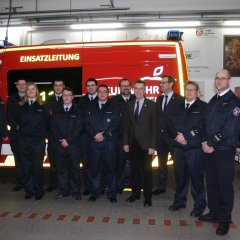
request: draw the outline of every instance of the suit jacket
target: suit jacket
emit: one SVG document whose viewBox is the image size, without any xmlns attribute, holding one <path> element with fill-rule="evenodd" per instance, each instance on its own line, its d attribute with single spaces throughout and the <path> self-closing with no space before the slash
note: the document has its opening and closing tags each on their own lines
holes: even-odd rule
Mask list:
<svg viewBox="0 0 240 240">
<path fill-rule="evenodd" d="M 156 106 L 155 102 L 145 98 L 138 120 L 136 121 L 134 117 L 134 109 L 135 101 L 129 102 L 127 105 L 126 110 L 124 116 L 124 125 L 123 144 L 131 146 L 132 143 L 134 138 L 137 138 L 140 144 L 143 149 L 147 150 L 150 148 L 156 149 L 156 137 L 157 123 L 156 110 Z"/>
<path fill-rule="evenodd" d="M 167 132 L 166 123 L 166 119 L 173 115 L 175 110 L 176 110 L 175 106 L 180 104 L 183 103 L 184 103 L 184 98 L 181 96 L 175 93 L 174 92 L 166 107 L 164 113 L 162 109 L 162 104 L 164 97 L 164 95 L 157 97 L 156 103 L 157 111 L 157 144 L 161 146 L 161 142 L 164 142 L 168 144 L 171 144 L 171 140 L 168 135 Z"/>
<path fill-rule="evenodd" d="M 201 148 L 201 143 L 203 131 L 202 130 L 203 122 L 205 118 L 207 103 L 206 103 L 201 100 L 197 98 L 193 104 L 191 105 L 189 109 L 185 109 L 185 104 L 184 102 L 179 105 L 174 106 L 177 108 L 174 114 L 169 119 L 168 117 L 167 126 L 169 136 L 173 141 L 174 142 L 174 146 L 182 148 L 188 150 L 188 149 L 197 148 Z M 182 145 L 175 141 L 176 135 L 177 137 L 177 132 L 181 132 L 186 140 L 187 141 L 187 145 Z"/>
</svg>

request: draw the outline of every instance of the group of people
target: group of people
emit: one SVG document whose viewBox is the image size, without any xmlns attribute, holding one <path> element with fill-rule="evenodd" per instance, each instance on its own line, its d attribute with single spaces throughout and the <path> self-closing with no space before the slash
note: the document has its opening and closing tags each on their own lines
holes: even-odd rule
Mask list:
<svg viewBox="0 0 240 240">
<path fill-rule="evenodd" d="M 131 183 L 132 193 L 125 201 L 132 202 L 141 199 L 141 191 L 143 187 L 144 206 L 152 206 L 152 195 L 166 194 L 168 173 L 167 161 L 170 152 L 174 160 L 176 184 L 176 189 L 173 202 L 169 207 L 169 211 L 177 211 L 186 207 L 188 189 L 191 181 L 191 193 L 194 203 L 190 216 L 197 217 L 202 221 L 219 223 L 216 233 L 220 235 L 225 235 L 229 229 L 234 198 L 233 182 L 234 178 L 234 159 L 240 128 L 240 101 L 230 89 L 231 76 L 226 69 L 221 69 L 216 73 L 214 82 L 217 92 L 208 104 L 199 99 L 199 85 L 194 81 L 188 81 L 185 85 L 185 98 L 174 92 L 175 79 L 168 75 L 163 75 L 160 84 L 161 96 L 154 102 L 145 97 L 146 83 L 138 79 L 133 86 L 134 94 L 131 94 L 131 82 L 127 79 L 123 79 L 119 82 L 120 94 L 109 99 L 109 86 L 101 85 L 92 77 L 86 81 L 87 94 L 75 102 L 73 90 L 65 86 L 63 80 L 55 80 L 53 85 L 54 95 L 43 105 L 36 84 L 19 78 L 16 85 L 18 93 L 8 97 L 6 116 L 7 122 L 10 127 L 10 143 L 15 160 L 17 183 L 13 190 L 17 191 L 24 188 L 26 193 L 25 200 L 34 197 L 39 201 L 43 196 L 44 192 L 43 185 L 42 164 L 45 153 L 45 139 L 48 134 L 48 155 L 51 167 L 47 192 L 58 188 L 58 194 L 53 197 L 59 200 L 70 195 L 77 200 L 81 199 L 79 167 L 80 158 L 83 162 L 83 178 L 84 188 L 83 195 L 89 195 L 89 201 L 95 201 L 105 192 L 110 202 L 117 202 L 117 194 L 122 192 L 124 188 L 124 172 L 126 160 L 130 160 L 131 166 Z M 152 191 L 152 156 L 157 151 L 158 158 L 158 177 L 157 188 Z M 1 103 L 1 137 L 6 140 L 7 136 Z M 209 211 L 207 214 L 203 214 L 208 204 Z"/>
</svg>

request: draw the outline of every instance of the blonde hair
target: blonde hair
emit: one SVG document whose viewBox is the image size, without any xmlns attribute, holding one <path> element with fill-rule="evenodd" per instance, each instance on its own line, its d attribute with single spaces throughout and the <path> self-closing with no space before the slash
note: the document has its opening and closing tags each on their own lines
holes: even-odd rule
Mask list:
<svg viewBox="0 0 240 240">
<path fill-rule="evenodd" d="M 41 100 L 40 94 L 38 89 L 37 84 L 36 84 L 33 82 L 28 82 L 26 86 L 26 90 L 25 95 L 22 101 L 19 102 L 19 105 L 23 106 L 26 102 L 28 102 L 29 99 L 27 95 L 27 92 L 30 86 L 34 86 L 36 90 L 36 101 L 40 104 L 38 105 L 43 105 L 42 98 Z"/>
</svg>

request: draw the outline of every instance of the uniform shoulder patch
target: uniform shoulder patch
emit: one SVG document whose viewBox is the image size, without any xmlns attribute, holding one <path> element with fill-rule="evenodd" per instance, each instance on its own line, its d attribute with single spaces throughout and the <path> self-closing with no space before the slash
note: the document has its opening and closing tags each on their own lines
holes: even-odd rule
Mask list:
<svg viewBox="0 0 240 240">
<path fill-rule="evenodd" d="M 240 108 L 239 107 L 235 107 L 237 108 L 234 108 L 233 113 L 234 116 L 239 116 L 240 112 Z"/>
</svg>

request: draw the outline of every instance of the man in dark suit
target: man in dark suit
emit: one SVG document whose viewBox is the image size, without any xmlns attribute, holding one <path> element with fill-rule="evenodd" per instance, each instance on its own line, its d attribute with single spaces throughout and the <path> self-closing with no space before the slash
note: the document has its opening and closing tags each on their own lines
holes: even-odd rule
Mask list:
<svg viewBox="0 0 240 240">
<path fill-rule="evenodd" d="M 49 130 L 48 137 L 48 149 L 47 147 L 48 153 L 48 157 L 50 164 L 49 181 L 49 185 L 47 189 L 45 189 L 49 192 L 51 192 L 57 188 L 57 165 L 56 146 L 54 142 L 53 135 L 54 134 L 50 131 Z M 46 104 L 46 108 L 50 115 L 51 116 L 53 111 L 55 111 L 60 106 L 63 104 L 62 95 L 63 88 L 65 87 L 63 80 L 58 79 L 54 80 L 53 85 L 54 94 L 47 100 Z"/>
<path fill-rule="evenodd" d="M 128 155 L 123 149 L 123 115 L 126 108 L 127 103 L 135 100 L 135 95 L 131 94 L 131 82 L 127 79 L 121 79 L 119 83 L 120 93 L 112 98 L 112 101 L 115 106 L 120 110 L 121 116 L 121 128 L 119 136 L 118 146 L 117 159 L 116 180 L 117 193 L 121 194 L 124 188 L 125 178 L 125 173 L 124 173 L 126 161 L 130 159 L 128 159 Z"/>
<path fill-rule="evenodd" d="M 175 106 L 176 108 L 175 114 L 167 119 L 168 136 L 173 140 L 172 148 L 172 152 L 174 159 L 176 186 L 176 190 L 173 203 L 168 209 L 172 211 L 177 211 L 182 208 L 185 208 L 187 203 L 187 195 L 190 179 L 191 181 L 191 194 L 194 201 L 193 209 L 190 214 L 191 217 L 197 217 L 202 214 L 206 207 L 204 177 L 204 153 L 201 146 L 202 130 L 202 126 L 207 104 L 198 98 L 199 92 L 199 87 L 197 83 L 193 81 L 187 81 L 185 87 L 186 96 L 185 98 L 185 102 Z"/>
<path fill-rule="evenodd" d="M 142 183 L 143 179 L 143 184 L 144 196 L 145 200 L 144 202 L 144 206 L 152 206 L 152 199 L 151 201 L 152 193 L 152 155 L 154 154 L 156 147 L 156 132 L 157 128 L 156 105 L 155 103 L 145 98 L 144 93 L 145 95 L 146 86 L 145 82 L 139 80 L 134 83 L 134 91 L 136 98 L 136 100 L 129 103 L 126 108 L 124 119 L 124 126 L 123 143 L 125 152 L 129 152 L 130 156 L 131 165 L 132 171 L 132 195 L 126 200 L 129 202 L 133 202 L 136 200 L 140 199 Z"/>
<path fill-rule="evenodd" d="M 16 87 L 18 92 L 15 94 L 10 95 L 7 101 L 6 113 L 6 117 L 7 123 L 10 127 L 10 144 L 12 152 L 13 152 L 15 164 L 16 180 L 16 186 L 11 190 L 16 191 L 17 191 L 21 190 L 24 186 L 23 180 L 24 178 L 23 176 L 22 161 L 20 157 L 19 137 L 19 133 L 18 129 L 19 129 L 18 119 L 17 117 L 20 109 L 19 102 L 22 101 L 26 93 L 26 80 L 21 78 L 17 80 Z"/>
<path fill-rule="evenodd" d="M 158 183 L 157 187 L 153 192 L 154 195 L 158 195 L 166 192 L 167 179 L 168 175 L 168 166 L 167 168 L 168 155 L 170 152 L 171 139 L 169 137 L 167 133 L 166 126 L 166 119 L 174 113 L 174 106 L 180 104 L 178 103 L 184 102 L 184 98 L 173 91 L 173 88 L 175 83 L 175 79 L 171 76 L 163 75 L 160 84 L 160 88 L 163 95 L 157 98 L 156 102 L 157 108 L 157 116 L 158 120 L 157 127 L 157 143 L 158 163 L 159 167 L 158 168 Z"/>
<path fill-rule="evenodd" d="M 83 180 L 84 188 L 83 195 L 87 196 L 88 195 L 90 194 L 91 188 L 90 173 L 89 156 L 90 150 L 90 146 L 89 141 L 90 143 L 90 138 L 87 133 L 86 131 L 86 127 L 84 124 L 83 128 L 83 132 L 82 132 L 80 141 L 81 143 L 81 158 L 83 162 Z M 89 78 L 86 82 L 87 94 L 79 98 L 78 103 L 78 109 L 80 110 L 83 120 L 84 123 L 86 118 L 87 117 L 89 108 L 98 101 L 97 91 L 98 83 L 95 78 Z"/>
<path fill-rule="evenodd" d="M 107 191 L 106 193 L 109 200 L 111 203 L 117 202 L 116 195 L 115 179 L 116 161 L 116 150 L 117 142 L 119 137 L 120 125 L 120 112 L 111 102 L 108 97 L 109 93 L 109 88 L 105 85 L 100 85 L 97 90 L 98 96 L 98 101 L 89 108 L 88 115 L 86 118 L 86 131 L 90 139 L 90 147 L 89 158 L 91 187 L 91 195 L 88 201 L 96 201 L 100 196 L 102 188 L 102 175 L 104 172 L 104 178 L 106 186 Z"/>
<path fill-rule="evenodd" d="M 6 140 L 8 139 L 8 135 L 5 116 L 4 101 L 3 103 L 1 96 L 0 98 L 0 151 L 1 153 L 2 145 L 2 140 Z"/>
</svg>

